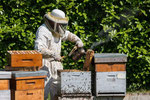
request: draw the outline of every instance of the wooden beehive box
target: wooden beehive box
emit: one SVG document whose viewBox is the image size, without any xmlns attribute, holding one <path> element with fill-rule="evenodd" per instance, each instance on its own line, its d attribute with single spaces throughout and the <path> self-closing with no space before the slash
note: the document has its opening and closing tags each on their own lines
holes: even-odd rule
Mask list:
<svg viewBox="0 0 150 100">
<path fill-rule="evenodd" d="M 120 71 L 126 71 L 126 67 L 127 57 L 125 54 L 113 53 L 104 53 L 98 54 L 98 53 L 94 55 L 95 70 L 97 72 L 105 72 Z"/>
<path fill-rule="evenodd" d="M 0 72 L 0 100 L 11 100 L 11 97 L 10 86 L 11 72 L 1 71 Z"/>
<path fill-rule="evenodd" d="M 94 57 L 95 68 L 94 73 L 95 73 L 94 86 L 95 87 L 94 90 L 96 96 L 124 96 L 126 92 L 126 68 L 127 56 L 123 54 L 115 53 L 104 53 L 100 54 L 95 54 Z"/>
<path fill-rule="evenodd" d="M 41 67 L 42 65 L 42 54 L 35 50 L 19 50 L 21 51 L 17 50 L 19 51 L 8 51 L 8 63 L 9 65 L 7 66 L 16 67 Z"/>
<path fill-rule="evenodd" d="M 47 73 L 48 72 L 44 71 L 40 70 L 42 71 L 27 72 L 21 71 L 13 71 L 12 73 L 11 88 L 12 93 L 11 100 L 44 100 L 44 78 L 46 77 Z"/>
<path fill-rule="evenodd" d="M 61 79 L 61 95 L 63 96 L 67 95 L 65 96 L 76 96 L 74 95 L 79 96 L 91 96 L 91 72 L 89 71 L 72 70 L 71 70 L 63 70 L 58 72 L 61 74 L 59 74 Z"/>
</svg>

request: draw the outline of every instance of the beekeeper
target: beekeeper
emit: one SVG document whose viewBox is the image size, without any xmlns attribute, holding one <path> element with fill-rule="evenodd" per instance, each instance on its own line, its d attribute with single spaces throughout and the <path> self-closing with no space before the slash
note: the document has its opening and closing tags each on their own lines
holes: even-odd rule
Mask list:
<svg viewBox="0 0 150 100">
<path fill-rule="evenodd" d="M 64 40 L 68 40 L 72 42 L 76 43 L 77 47 L 79 48 L 83 47 L 83 43 L 79 37 L 67 30 L 66 29 L 66 28 L 68 24 L 68 18 L 66 17 L 64 12 L 58 9 L 55 9 L 51 11 L 53 12 L 48 12 L 48 13 L 44 15 L 44 24 L 41 25 L 38 29 L 36 33 L 35 48 L 37 50 L 42 53 L 43 57 L 43 65 L 42 69 L 47 71 L 48 73 L 48 75 L 45 81 L 45 94 L 44 98 L 46 99 L 48 97 L 49 91 L 50 93 L 51 100 L 57 100 L 57 96 L 59 95 L 60 91 L 60 85 L 59 78 L 57 74 L 57 70 L 62 70 L 63 68 L 61 61 L 61 41 Z"/>
</svg>

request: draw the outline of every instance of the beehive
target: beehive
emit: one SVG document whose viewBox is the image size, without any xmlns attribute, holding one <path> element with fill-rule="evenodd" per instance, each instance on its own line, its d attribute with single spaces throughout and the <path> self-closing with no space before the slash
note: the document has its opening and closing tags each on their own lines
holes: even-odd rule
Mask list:
<svg viewBox="0 0 150 100">
<path fill-rule="evenodd" d="M 91 73 L 90 71 L 86 71 L 72 70 L 62 70 L 64 71 L 59 71 L 61 80 L 61 95 L 64 96 L 76 96 L 74 95 L 79 96 L 91 96 Z"/>
<path fill-rule="evenodd" d="M 126 68 L 127 56 L 123 54 L 115 53 L 103 53 L 101 54 L 95 54 L 94 57 L 95 68 L 94 72 L 95 77 L 94 82 L 94 92 L 96 96 L 124 96 L 126 92 Z"/>
<path fill-rule="evenodd" d="M 13 71 L 12 74 L 11 87 L 12 95 L 11 100 L 44 100 L 44 78 L 46 77 L 47 73 L 48 72 L 44 71 L 40 70 L 42 71 L 37 71 L 31 72 L 33 71 L 28 72 L 20 71 Z"/>
<path fill-rule="evenodd" d="M 11 97 L 10 86 L 11 72 L 4 71 L 0 71 L 0 100 L 11 100 Z"/>
<path fill-rule="evenodd" d="M 21 51 L 17 50 L 19 51 L 8 51 L 8 66 L 15 67 L 41 67 L 42 65 L 42 54 L 38 52 L 35 50 L 19 50 Z"/>
<path fill-rule="evenodd" d="M 113 53 L 104 53 L 98 54 L 98 53 L 94 55 L 95 70 L 95 72 L 106 72 L 121 71 L 126 71 L 126 67 L 127 57 L 125 54 Z"/>
</svg>

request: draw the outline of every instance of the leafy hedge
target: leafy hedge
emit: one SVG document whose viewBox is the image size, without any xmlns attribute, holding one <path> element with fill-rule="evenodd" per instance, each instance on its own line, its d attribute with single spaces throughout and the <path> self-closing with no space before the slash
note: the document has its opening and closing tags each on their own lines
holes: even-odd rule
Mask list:
<svg viewBox="0 0 150 100">
<path fill-rule="evenodd" d="M 34 45 L 35 35 L 37 29 L 43 22 L 42 18 L 45 13 L 53 9 L 58 8 L 64 11 L 68 16 L 70 20 L 68 29 L 72 32 L 78 35 L 83 41 L 86 49 L 92 48 L 98 53 L 102 53 L 106 52 L 111 53 L 124 53 L 128 55 L 127 71 L 127 75 L 128 89 L 130 90 L 149 89 L 150 79 L 150 18 L 150 0 L 121 0 L 123 1 L 117 0 L 108 0 L 110 1 L 104 0 L 27 0 L 1 0 L 0 3 L 0 67 L 7 65 L 6 58 L 6 50 L 19 50 L 30 49 L 28 50 L 34 49 Z M 76 68 L 81 69 L 83 65 L 84 59 L 83 58 L 77 62 L 73 62 L 68 56 L 63 63 L 65 68 Z M 64 42 L 62 46 L 62 55 L 66 56 L 70 52 L 74 45 L 69 42 Z"/>
</svg>

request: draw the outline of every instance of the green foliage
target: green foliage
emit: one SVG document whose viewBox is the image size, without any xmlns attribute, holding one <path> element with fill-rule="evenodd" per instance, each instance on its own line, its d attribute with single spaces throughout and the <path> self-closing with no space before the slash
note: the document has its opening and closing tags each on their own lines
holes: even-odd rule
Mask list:
<svg viewBox="0 0 150 100">
<path fill-rule="evenodd" d="M 29 0 L 31 1 L 23 0 L 1 0 L 0 3 L 0 56 L 0 66 L 6 65 L 6 51 L 11 50 L 34 49 L 34 45 L 35 35 L 37 28 L 43 23 L 42 18 L 45 13 L 55 8 L 58 8 L 62 10 L 67 14 L 70 19 L 68 29 L 69 30 L 80 37 L 84 43 L 86 50 L 89 49 L 94 42 L 98 42 L 101 40 L 108 42 L 99 46 L 94 46 L 93 49 L 98 53 L 102 53 L 106 52 L 111 53 L 124 53 L 128 55 L 127 71 L 127 75 L 128 89 L 132 91 L 133 90 L 138 90 L 142 88 L 145 89 L 149 89 L 150 79 L 150 18 L 150 0 L 121 0 L 123 1 L 115 0 L 108 0 L 110 1 L 102 0 L 42 0 Z M 83 58 L 77 62 L 72 61 L 68 56 L 63 63 L 65 68 L 72 68 L 81 69 L 83 65 L 84 59 Z M 62 49 L 62 55 L 67 56 L 69 52 L 70 52 L 74 45 L 69 42 L 63 42 Z M 111 38 L 109 42 L 108 40 L 108 36 Z"/>
</svg>

